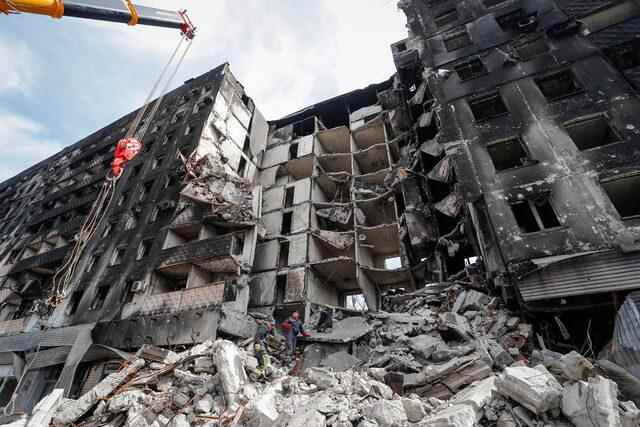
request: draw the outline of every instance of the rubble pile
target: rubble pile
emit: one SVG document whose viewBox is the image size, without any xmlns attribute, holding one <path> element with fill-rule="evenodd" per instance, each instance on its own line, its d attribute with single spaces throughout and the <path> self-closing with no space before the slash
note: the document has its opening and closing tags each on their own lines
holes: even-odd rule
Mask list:
<svg viewBox="0 0 640 427">
<path fill-rule="evenodd" d="M 109 376 L 77 400 L 63 399 L 58 389 L 40 403 L 30 421 L 24 419 L 21 425 L 138 427 L 185 426 L 309 427 L 494 426 L 505 427 L 618 426 L 640 426 L 640 416 L 637 380 L 617 365 L 607 361 L 592 362 L 575 352 L 561 354 L 533 346 L 533 327 L 504 308 L 499 299 L 481 291 L 450 283 L 437 283 L 411 293 L 386 296 L 384 303 L 385 311 L 342 318 L 326 331 L 313 333 L 305 341 L 304 359 L 290 364 L 279 360 L 272 348 L 271 376 L 260 376 L 251 338 L 238 343 L 220 339 L 207 341 L 179 354 L 149 345 L 144 346 L 117 372 Z M 271 337 L 276 349 L 279 336 Z"/>
<path fill-rule="evenodd" d="M 255 222 L 255 217 L 253 211 L 253 194 L 254 186 L 250 181 L 227 173 L 221 165 L 209 154 L 198 159 L 191 158 L 184 164 L 189 179 L 180 194 L 187 199 L 193 202 L 207 206 L 208 210 L 205 215 L 219 220 L 239 224 L 251 224 Z"/>
</svg>

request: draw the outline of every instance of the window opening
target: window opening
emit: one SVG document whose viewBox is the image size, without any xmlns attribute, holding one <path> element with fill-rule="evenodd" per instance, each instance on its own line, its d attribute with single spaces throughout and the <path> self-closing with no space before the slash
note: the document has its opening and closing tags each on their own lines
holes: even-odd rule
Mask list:
<svg viewBox="0 0 640 427">
<path fill-rule="evenodd" d="M 567 69 L 562 71 L 534 80 L 542 93 L 548 101 L 554 101 L 569 96 L 574 95 L 581 92 L 581 87 L 571 70 Z"/>
<path fill-rule="evenodd" d="M 67 315 L 71 316 L 72 315 L 76 313 L 78 307 L 84 292 L 82 291 L 76 291 L 72 294 L 67 310 Z"/>
<path fill-rule="evenodd" d="M 448 11 L 441 14 L 434 19 L 435 23 L 437 27 L 442 27 L 449 24 L 456 22 L 458 19 L 458 13 L 456 9 L 452 9 Z"/>
<path fill-rule="evenodd" d="M 397 256 L 395 256 L 391 257 L 385 258 L 384 263 L 384 268 L 387 270 L 396 270 L 402 268 L 402 262 L 401 257 Z"/>
<path fill-rule="evenodd" d="M 276 304 L 284 304 L 286 295 L 287 275 L 286 274 L 276 275 L 276 296 L 275 300 Z"/>
<path fill-rule="evenodd" d="M 508 110 L 502 98 L 498 92 L 494 92 L 494 93 L 474 99 L 469 101 L 469 105 L 476 121 L 482 121 L 487 120 L 507 114 L 508 114 Z"/>
<path fill-rule="evenodd" d="M 627 177 L 614 179 L 603 182 L 601 184 L 609 198 L 621 217 L 625 219 L 640 215 L 640 200 L 637 189 L 640 188 L 640 174 Z"/>
<path fill-rule="evenodd" d="M 544 38 L 542 37 L 535 40 L 529 41 L 514 45 L 514 49 L 517 55 L 520 60 L 525 61 L 535 57 L 543 54 L 549 51 L 549 46 Z"/>
<path fill-rule="evenodd" d="M 284 208 L 289 208 L 293 206 L 294 202 L 295 191 L 295 187 L 291 186 L 286 188 L 285 193 Z"/>
<path fill-rule="evenodd" d="M 467 62 L 454 66 L 454 68 L 460 79 L 460 80 L 465 81 L 475 78 L 488 73 L 483 63 L 479 58 L 476 58 Z"/>
<path fill-rule="evenodd" d="M 97 290 L 93 301 L 91 305 L 91 310 L 97 310 L 102 308 L 109 292 L 109 287 L 105 285 L 104 286 L 100 286 Z"/>
<path fill-rule="evenodd" d="M 152 246 L 153 240 L 145 240 L 140 243 L 138 250 L 137 256 L 136 260 L 140 260 L 144 258 L 149 255 Z"/>
<path fill-rule="evenodd" d="M 511 208 L 522 233 L 531 233 L 560 226 L 561 225 L 556 215 L 554 210 L 549 201 L 548 197 L 543 197 L 536 200 L 528 200 L 511 203 Z"/>
<path fill-rule="evenodd" d="M 283 214 L 282 221 L 281 234 L 286 235 L 291 233 L 293 212 L 287 212 Z"/>
<path fill-rule="evenodd" d="M 288 266 L 289 251 L 290 247 L 290 242 L 285 240 L 286 241 L 281 241 L 279 242 L 280 246 L 279 250 L 278 267 L 283 268 Z"/>
<path fill-rule="evenodd" d="M 290 145 L 289 150 L 289 160 L 293 160 L 298 158 L 298 144 L 296 143 L 294 143 Z"/>
<path fill-rule="evenodd" d="M 586 150 L 615 143 L 621 140 L 617 134 L 609 125 L 608 121 L 604 115 L 599 116 L 564 124 L 564 127 L 576 146 L 581 150 Z"/>
<path fill-rule="evenodd" d="M 472 44 L 469 36 L 465 28 L 465 30 L 449 36 L 444 39 L 444 43 L 445 47 L 448 52 L 454 51 L 470 45 Z"/>
<path fill-rule="evenodd" d="M 496 170 L 499 171 L 524 166 L 531 164 L 531 160 L 524 145 L 523 141 L 519 138 L 513 138 L 508 140 L 490 144 L 487 146 L 487 150 L 490 156 Z"/>
</svg>

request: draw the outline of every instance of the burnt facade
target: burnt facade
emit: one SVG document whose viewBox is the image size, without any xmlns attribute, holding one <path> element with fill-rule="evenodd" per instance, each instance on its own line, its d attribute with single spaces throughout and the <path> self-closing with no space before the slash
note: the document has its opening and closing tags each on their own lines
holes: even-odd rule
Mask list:
<svg viewBox="0 0 640 427">
<path fill-rule="evenodd" d="M 640 104 L 637 93 L 639 8 L 632 2 L 524 1 L 414 1 L 399 2 L 408 17 L 409 38 L 393 45 L 394 58 L 406 90 L 436 122 L 432 135 L 418 141 L 421 160 L 434 164 L 434 153 L 449 159 L 454 166 L 455 184 L 471 245 L 482 260 L 487 278 L 510 300 L 531 312 L 558 314 L 556 322 L 581 323 L 584 330 L 586 318 L 613 320 L 615 306 L 625 291 L 639 287 L 637 271 L 640 204 L 634 194 L 640 179 Z M 588 317 L 561 312 L 592 309 Z"/>
<path fill-rule="evenodd" d="M 541 331 L 548 342 L 569 345 L 568 333 L 584 327 L 585 318 L 610 321 L 625 292 L 639 287 L 640 204 L 633 191 L 640 182 L 640 86 L 639 11 L 634 2 L 506 1 L 403 0 L 398 4 L 408 17 L 409 37 L 390 47 L 398 72 L 387 81 L 320 102 L 278 120 L 267 122 L 225 64 L 191 81 L 160 99 L 157 117 L 143 119 L 143 153 L 128 164 L 102 222 L 79 255 L 76 271 L 63 285 L 62 302 L 52 307 L 48 299 L 60 282 L 56 273 L 74 257 L 75 240 L 105 180 L 116 142 L 123 137 L 136 111 L 0 185 L 0 407 L 12 397 L 18 411 L 27 411 L 53 387 L 63 387 L 68 396 L 77 397 L 118 366 L 125 353 L 147 343 L 168 347 L 196 344 L 217 335 L 251 336 L 254 324 L 246 312 L 261 312 L 280 320 L 297 309 L 312 328 L 321 310 L 348 316 L 362 310 L 380 310 L 382 295 L 419 288 L 426 283 L 449 281 L 476 287 L 488 282 L 508 302 L 551 322 Z"/>
<path fill-rule="evenodd" d="M 249 299 L 249 278 L 258 232 L 260 189 L 251 183 L 257 173 L 258 156 L 266 143 L 268 124 L 225 64 L 165 95 L 153 120 L 145 116 L 140 126 L 144 130 L 143 151 L 128 165 L 116 185 L 108 211 L 103 212 L 103 220 L 83 249 L 74 275 L 65 285 L 62 302 L 53 307 L 49 303 L 54 287 L 61 287 L 57 271 L 73 257 L 74 242 L 101 188 L 105 184 L 116 142 L 123 137 L 136 112 L 130 114 L 2 184 L 2 304 L 0 308 L 0 354 L 3 375 L 1 405 L 5 405 L 13 392 L 16 412 L 28 410 L 53 387 L 63 387 L 69 396 L 76 396 L 106 375 L 120 357 L 116 349 L 131 350 L 145 343 L 167 346 L 192 345 L 223 332 L 234 335 L 251 334 L 251 329 L 243 328 Z"/>
</svg>

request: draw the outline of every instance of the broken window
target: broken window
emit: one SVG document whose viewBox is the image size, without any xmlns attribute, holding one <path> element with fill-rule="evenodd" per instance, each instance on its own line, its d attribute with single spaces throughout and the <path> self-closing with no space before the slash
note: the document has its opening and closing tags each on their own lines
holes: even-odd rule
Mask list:
<svg viewBox="0 0 640 427">
<path fill-rule="evenodd" d="M 465 28 L 463 31 L 448 36 L 443 39 L 445 47 L 448 52 L 454 51 L 470 45 L 471 45 L 471 40 Z"/>
<path fill-rule="evenodd" d="M 617 142 L 621 140 L 617 134 L 610 126 L 604 114 L 598 116 L 586 119 L 576 121 L 564 124 L 564 127 L 576 146 L 581 150 L 585 150 L 610 144 Z"/>
<path fill-rule="evenodd" d="M 71 296 L 68 307 L 67 308 L 67 315 L 70 316 L 74 314 L 76 312 L 83 295 L 84 291 L 75 291 Z"/>
<path fill-rule="evenodd" d="M 517 223 L 522 233 L 531 233 L 560 226 L 561 225 L 554 210 L 549 201 L 548 196 L 543 196 L 533 200 L 527 200 L 515 202 L 510 204 L 513 213 Z"/>
<path fill-rule="evenodd" d="M 283 213 L 282 219 L 281 234 L 286 235 L 291 233 L 292 225 L 293 212 L 285 212 L 287 213 Z"/>
<path fill-rule="evenodd" d="M 384 268 L 387 270 L 396 270 L 402 268 L 402 261 L 400 256 L 392 256 L 394 257 L 389 257 L 385 258 L 384 263 Z"/>
<path fill-rule="evenodd" d="M 531 159 L 523 142 L 520 138 L 513 138 L 507 140 L 494 143 L 487 146 L 487 150 L 495 167 L 496 171 L 500 171 L 518 167 L 525 166 L 531 163 Z"/>
<path fill-rule="evenodd" d="M 240 177 L 244 177 L 244 176 L 246 169 L 247 162 L 244 156 L 243 155 L 240 159 L 238 167 L 237 172 Z"/>
<path fill-rule="evenodd" d="M 297 159 L 298 157 L 298 144 L 296 143 L 294 143 L 290 145 L 289 150 L 289 160 Z"/>
<path fill-rule="evenodd" d="M 507 108 L 498 91 L 484 96 L 473 99 L 468 102 L 475 120 L 480 121 L 488 120 L 508 113 Z"/>
<path fill-rule="evenodd" d="M 293 139 L 301 138 L 301 137 L 314 134 L 315 132 L 315 117 L 310 117 L 301 121 L 294 123 L 293 126 Z"/>
<path fill-rule="evenodd" d="M 570 68 L 565 70 L 543 77 L 536 79 L 535 81 L 540 90 L 547 100 L 551 102 L 568 96 L 574 95 L 581 92 L 581 87 Z"/>
<path fill-rule="evenodd" d="M 344 301 L 344 306 L 346 309 L 360 311 L 364 311 L 369 310 L 363 293 L 353 293 L 351 294 L 347 294 L 343 295 Z"/>
<path fill-rule="evenodd" d="M 456 9 L 452 9 L 446 12 L 445 12 L 434 18 L 435 23 L 437 27 L 442 27 L 449 24 L 456 22 L 458 19 L 458 13 Z"/>
<path fill-rule="evenodd" d="M 537 56 L 541 55 L 549 51 L 549 46 L 543 36 L 536 39 L 520 43 L 513 46 L 515 51 L 517 55 L 519 60 L 525 61 Z"/>
<path fill-rule="evenodd" d="M 292 187 L 287 187 L 285 191 L 284 204 L 284 208 L 288 208 L 293 206 L 294 202 L 295 190 L 295 186 L 290 186 Z"/>
<path fill-rule="evenodd" d="M 110 265 L 115 266 L 115 265 L 119 265 L 122 261 L 126 248 L 124 247 L 120 247 L 122 248 L 115 248 L 112 254 Z"/>
<path fill-rule="evenodd" d="M 136 260 L 140 260 L 144 258 L 149 255 L 153 242 L 153 240 L 149 239 L 150 240 L 145 240 L 141 242 L 138 248 Z"/>
<path fill-rule="evenodd" d="M 472 79 L 488 73 L 483 63 L 478 57 L 467 62 L 462 63 L 453 67 L 461 80 L 464 81 Z"/>
<path fill-rule="evenodd" d="M 239 235 L 235 235 L 233 242 L 233 255 L 237 255 L 238 256 L 242 255 L 244 248 L 245 240 L 243 236 Z"/>
<path fill-rule="evenodd" d="M 285 302 L 286 294 L 287 278 L 286 274 L 276 275 L 276 281 L 275 304 L 281 304 Z"/>
<path fill-rule="evenodd" d="M 602 186 L 621 217 L 625 219 L 640 215 L 640 199 L 637 194 L 640 187 L 640 175 L 634 175 L 621 178 L 612 179 L 601 183 Z"/>
<path fill-rule="evenodd" d="M 134 281 L 130 280 L 126 280 L 124 287 L 124 290 L 122 294 L 121 301 L 123 303 L 128 303 L 132 302 L 135 294 L 134 289 Z"/>
<path fill-rule="evenodd" d="M 278 267 L 283 268 L 288 266 L 289 250 L 290 246 L 290 242 L 286 240 L 281 240 L 279 243 L 279 250 Z"/>
<path fill-rule="evenodd" d="M 109 292 L 109 285 L 104 285 L 99 287 L 98 287 L 90 308 L 92 310 L 98 310 L 102 308 Z"/>
</svg>

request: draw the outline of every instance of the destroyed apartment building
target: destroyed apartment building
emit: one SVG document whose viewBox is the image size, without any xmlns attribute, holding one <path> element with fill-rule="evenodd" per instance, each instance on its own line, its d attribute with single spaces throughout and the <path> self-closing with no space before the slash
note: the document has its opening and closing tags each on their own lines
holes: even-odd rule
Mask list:
<svg viewBox="0 0 640 427">
<path fill-rule="evenodd" d="M 251 338 L 256 324 L 250 314 L 284 320 L 296 309 L 311 328 L 328 319 L 341 327 L 305 339 L 323 353 L 331 344 L 341 351 L 374 331 L 361 315 L 386 310 L 427 301 L 434 284 L 448 283 L 494 293 L 536 326 L 538 340 L 555 349 L 571 351 L 588 337 L 599 350 L 611 339 L 615 317 L 628 292 L 640 288 L 640 199 L 633 193 L 640 183 L 640 9 L 635 1 L 507 0 L 401 0 L 398 5 L 407 14 L 409 37 L 390 46 L 397 73 L 388 80 L 310 106 L 277 120 L 267 121 L 225 63 L 164 96 L 155 119 L 144 123 L 143 152 L 126 166 L 107 212 L 81 253 L 74 243 L 106 179 L 115 146 L 135 117 L 135 111 L 0 185 L 0 408 L 11 401 L 15 412 L 28 412 L 54 389 L 62 389 L 65 397 L 77 399 L 118 369 L 129 353 L 146 344 L 167 348 L 202 344 L 216 338 Z M 437 395 L 446 398 L 473 381 L 476 372 L 492 371 L 462 351 L 455 369 L 469 368 L 469 378 Z M 58 304 L 49 304 L 61 281 L 59 272 L 72 261 L 77 263 Z M 477 296 L 473 311 L 480 311 L 490 299 Z M 458 307 L 443 319 L 459 322 Z M 469 336 L 449 325 L 454 335 Z M 313 346 L 304 356 L 313 359 Z"/>
</svg>

